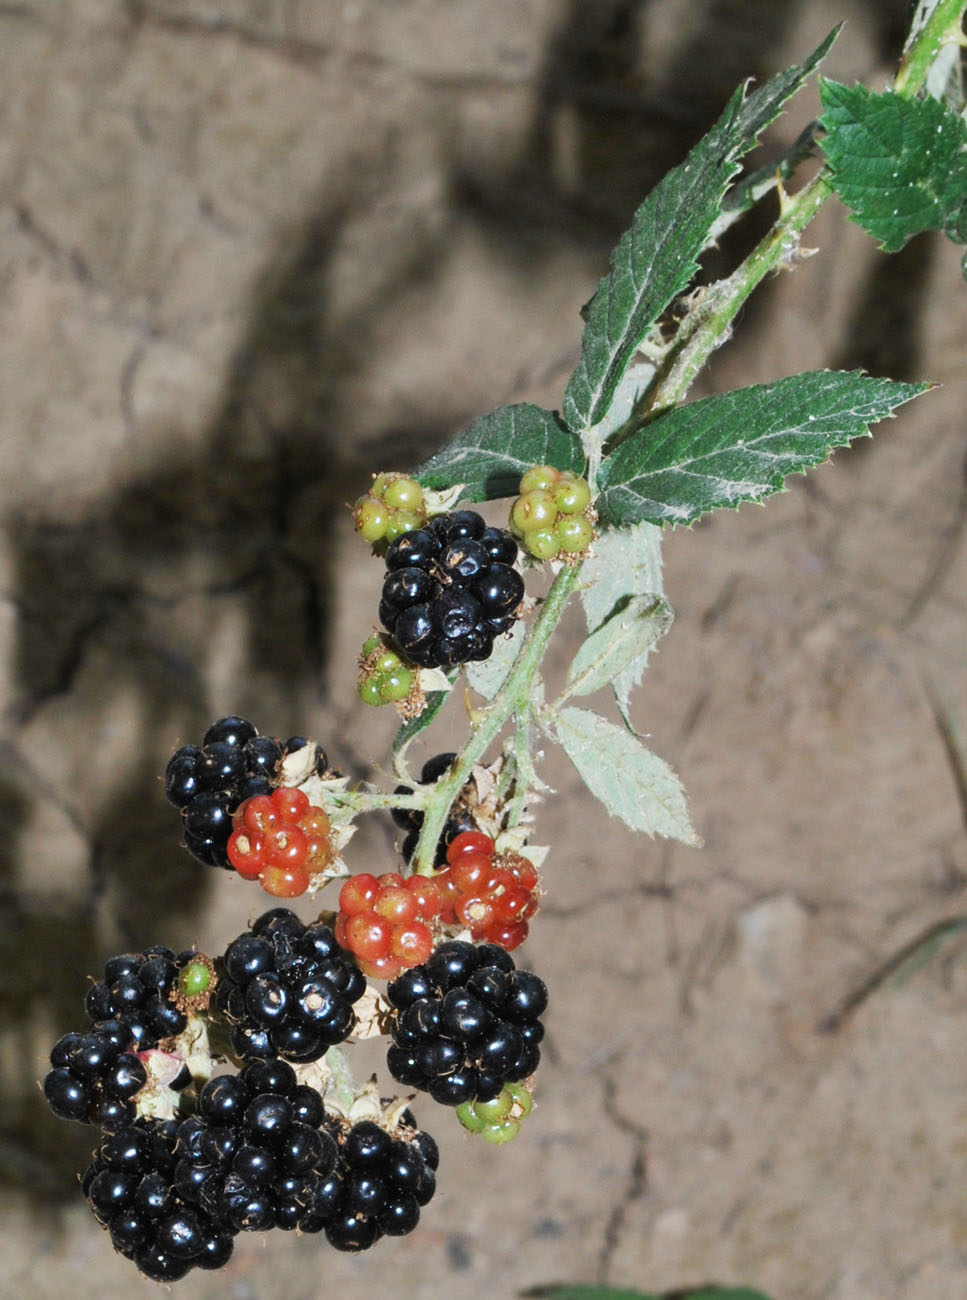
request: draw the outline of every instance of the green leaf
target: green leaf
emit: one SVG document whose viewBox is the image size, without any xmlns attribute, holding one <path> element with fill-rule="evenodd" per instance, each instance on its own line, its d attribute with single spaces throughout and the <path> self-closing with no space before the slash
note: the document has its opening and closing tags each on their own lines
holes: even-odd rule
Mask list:
<svg viewBox="0 0 967 1300">
<path fill-rule="evenodd" d="M 563 698 L 573 695 L 587 695 L 608 685 L 647 655 L 651 648 L 670 626 L 672 619 L 670 606 L 658 595 L 624 597 L 609 618 L 586 639 L 572 661 Z"/>
<path fill-rule="evenodd" d="M 619 1289 L 595 1285 L 565 1285 L 533 1288 L 524 1293 L 526 1296 L 541 1300 L 661 1300 L 660 1296 L 635 1290 Z"/>
<path fill-rule="evenodd" d="M 582 567 L 580 593 L 589 632 L 594 632 L 632 598 L 662 601 L 656 616 L 661 622 L 657 636 L 642 643 L 640 655 L 615 676 L 612 685 L 618 707 L 627 725 L 631 726 L 629 711 L 630 694 L 640 682 L 654 644 L 670 628 L 674 613 L 663 597 L 661 546 L 661 530 L 648 522 L 627 527 L 606 529 L 595 543 L 591 554 Z"/>
<path fill-rule="evenodd" d="M 556 414 L 531 404 L 519 404 L 499 408 L 479 418 L 415 471 L 414 476 L 424 487 L 441 488 L 462 482 L 465 486 L 464 497 L 472 502 L 517 495 L 520 477 L 533 465 L 548 464 L 561 470 L 584 471 L 585 456 L 578 438 L 564 426 Z"/>
<path fill-rule="evenodd" d="M 827 134 L 821 145 L 832 174 L 831 186 L 851 211 L 851 218 L 879 241 L 886 251 L 898 251 L 912 236 L 927 230 L 942 230 L 954 241 L 967 242 L 967 122 L 933 98 L 915 99 L 889 92 L 879 95 L 860 85 L 849 87 L 823 79 L 819 85 L 825 111 L 820 124 Z"/>
<path fill-rule="evenodd" d="M 492 700 L 502 686 L 520 651 L 525 635 L 525 626 L 519 619 L 506 635 L 498 637 L 495 641 L 493 650 L 489 658 L 482 662 L 472 662 L 467 665 L 466 670 L 468 683 L 474 691 L 488 701 Z"/>
<path fill-rule="evenodd" d="M 770 1300 L 762 1292 L 745 1288 L 736 1288 L 711 1286 L 692 1291 L 676 1292 L 673 1300 Z M 672 1296 L 666 1296 L 663 1300 L 672 1300 Z"/>
<path fill-rule="evenodd" d="M 553 732 L 592 794 L 600 800 L 611 814 L 618 817 L 634 830 L 675 839 L 694 847 L 700 846 L 701 840 L 690 823 L 684 790 L 677 776 L 665 762 L 645 747 L 635 735 L 589 711 L 568 707 L 553 713 Z"/>
<path fill-rule="evenodd" d="M 603 464 L 601 475 L 602 493 L 596 504 L 601 518 L 614 523 L 637 522 L 688 524 L 706 511 L 723 507 L 735 508 L 744 500 L 758 500 L 782 488 L 785 477 L 824 461 L 834 447 L 869 434 L 869 426 L 929 388 L 929 384 L 908 384 L 864 376 L 859 372 L 810 372 L 696 401 L 661 415 L 622 444 Z"/>
<path fill-rule="evenodd" d="M 567 385 L 563 407 L 564 418 L 573 430 L 588 430 L 605 418 L 619 383 L 636 350 L 666 307 L 685 289 L 697 271 L 699 254 L 707 247 L 728 185 L 738 170 L 740 158 L 753 147 L 758 136 L 821 60 L 836 36 L 835 30 L 802 65 L 785 71 L 746 98 L 744 86 L 736 90 L 714 128 L 692 149 L 685 161 L 666 175 L 639 207 L 629 228 L 612 253 L 610 271 L 600 282 L 588 307 L 579 363 Z"/>
</svg>

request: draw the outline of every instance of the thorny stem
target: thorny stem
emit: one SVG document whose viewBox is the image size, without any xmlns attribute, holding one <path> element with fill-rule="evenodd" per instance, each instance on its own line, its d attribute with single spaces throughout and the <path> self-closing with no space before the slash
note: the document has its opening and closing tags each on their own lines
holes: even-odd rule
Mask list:
<svg viewBox="0 0 967 1300">
<path fill-rule="evenodd" d="M 508 721 L 514 716 L 528 711 L 531 689 L 548 643 L 562 615 L 565 606 L 577 583 L 580 564 L 562 567 L 548 593 L 528 639 L 524 644 L 507 678 L 489 705 L 482 710 L 468 740 L 447 774 L 439 780 L 426 797 L 423 826 L 414 860 L 414 872 L 426 875 L 433 874 L 435 852 L 449 811 L 473 768 Z"/>
<path fill-rule="evenodd" d="M 966 6 L 963 0 L 940 0 L 922 29 L 910 44 L 903 57 L 894 84 L 894 89 L 897 93 L 908 96 L 916 95 L 924 84 L 931 65 L 937 57 L 944 45 L 952 43 L 964 44 L 963 19 Z"/>
<path fill-rule="evenodd" d="M 654 391 L 650 411 L 651 415 L 678 404 L 684 397 L 713 350 L 723 342 L 736 315 L 751 293 L 768 273 L 797 256 L 800 234 L 817 213 L 831 193 L 823 168 L 794 197 L 785 199 L 781 216 L 761 242 L 732 275 L 710 287 L 702 300 L 689 315 L 676 342 L 673 360 L 667 372 Z"/>
</svg>

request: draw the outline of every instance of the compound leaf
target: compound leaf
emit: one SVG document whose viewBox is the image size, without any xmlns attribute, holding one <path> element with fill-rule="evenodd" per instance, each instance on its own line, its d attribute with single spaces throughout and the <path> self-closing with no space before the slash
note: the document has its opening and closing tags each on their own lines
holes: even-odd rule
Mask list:
<svg viewBox="0 0 967 1300">
<path fill-rule="evenodd" d="M 728 185 L 737 172 L 741 158 L 824 56 L 836 35 L 835 29 L 804 63 L 778 75 L 747 97 L 744 86 L 736 90 L 714 128 L 692 149 L 685 161 L 666 175 L 638 208 L 630 227 L 612 252 L 610 272 L 601 280 L 588 307 L 579 363 L 568 383 L 563 404 L 564 417 L 571 429 L 588 431 L 607 415 L 619 382 L 638 347 L 665 308 L 686 288 L 698 269 L 698 257 L 708 245 Z"/>
<path fill-rule="evenodd" d="M 817 371 L 710 397 L 670 410 L 639 430 L 604 462 L 601 475 L 602 493 L 596 504 L 602 518 L 613 523 L 639 522 L 687 524 L 706 511 L 760 498 L 782 489 L 785 477 L 826 460 L 833 448 L 870 433 L 868 427 L 931 386 L 868 377 L 858 372 Z"/>
<path fill-rule="evenodd" d="M 678 840 L 697 848 L 702 842 L 690 823 L 684 790 L 677 776 L 665 762 L 651 751 L 631 732 L 589 711 L 566 706 L 553 714 L 553 732 L 590 791 L 601 801 L 611 814 L 618 817 L 634 830 Z"/>
<path fill-rule="evenodd" d="M 517 404 L 499 408 L 479 418 L 415 471 L 413 476 L 426 488 L 443 488 L 459 482 L 465 485 L 463 496 L 472 502 L 516 495 L 520 478 L 534 464 L 550 464 L 561 470 L 584 471 L 585 456 L 579 439 L 564 426 L 556 414 L 532 404 Z"/>
<path fill-rule="evenodd" d="M 820 124 L 827 134 L 821 145 L 831 172 L 831 186 L 850 210 L 852 219 L 878 240 L 886 251 L 898 251 L 912 236 L 927 230 L 942 230 L 955 242 L 967 242 L 967 122 L 933 98 L 915 99 L 891 92 L 877 94 L 860 85 L 850 87 L 823 79 L 819 86 L 825 111 Z"/>
</svg>

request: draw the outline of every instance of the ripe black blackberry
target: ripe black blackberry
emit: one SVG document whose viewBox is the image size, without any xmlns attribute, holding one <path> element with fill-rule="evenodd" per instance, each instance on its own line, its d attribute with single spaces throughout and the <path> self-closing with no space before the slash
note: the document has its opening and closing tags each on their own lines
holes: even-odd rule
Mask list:
<svg viewBox="0 0 967 1300">
<path fill-rule="evenodd" d="M 204 735 L 201 747 L 189 745 L 179 748 L 170 759 L 165 772 L 165 793 L 170 802 L 181 810 L 184 824 L 183 842 L 195 858 L 204 864 L 231 869 L 225 848 L 232 830 L 232 812 L 247 798 L 270 793 L 277 783 L 277 769 L 286 751 L 279 741 L 259 734 L 251 721 L 230 715 L 213 723 Z"/>
<path fill-rule="evenodd" d="M 525 590 L 522 576 L 512 567 L 517 555 L 517 544 L 508 531 L 488 526 L 477 512 L 463 510 L 434 518 L 424 527 L 404 534 L 394 540 L 386 552 L 386 570 L 378 616 L 407 658 L 423 667 L 448 667 L 490 657 L 495 637 L 512 627 Z"/>
<path fill-rule="evenodd" d="M 447 848 L 452 840 L 462 831 L 476 829 L 475 823 L 466 809 L 455 804 L 445 824 L 436 851 L 434 865 L 440 867 L 445 865 Z M 400 847 L 401 854 L 406 862 L 410 861 L 416 848 L 423 822 L 423 812 L 417 809 L 393 809 L 391 814 L 395 823 L 407 832 Z M 434 784 L 448 769 L 456 757 L 454 752 L 434 755 L 424 763 L 420 777 L 420 785 Z M 400 785 L 395 788 L 394 794 L 413 794 L 411 787 Z"/>
<path fill-rule="evenodd" d="M 227 1224 L 231 1232 L 298 1228 L 315 1213 L 321 1190 L 337 1166 L 337 1146 L 319 1094 L 306 1085 L 300 1085 L 290 1065 L 280 1060 L 249 1062 L 237 1075 L 220 1075 L 208 1081 L 199 1094 L 197 1115 L 183 1121 L 178 1130 L 178 1159 L 172 1175 L 174 1190 L 187 1202 Z"/>
<path fill-rule="evenodd" d="M 369 1119 L 338 1128 L 338 1158 L 335 1168 L 319 1190 L 311 1208 L 299 1225 L 304 1232 L 324 1231 L 330 1244 L 341 1251 L 357 1252 L 371 1247 L 381 1236 L 405 1236 L 418 1225 L 421 1209 L 433 1196 L 436 1184 L 435 1173 L 439 1158 L 436 1144 L 430 1135 L 417 1130 L 412 1115 L 405 1111 L 399 1127 L 393 1134 Z"/>
<path fill-rule="evenodd" d="M 215 995 L 215 1007 L 232 1026 L 232 1048 L 244 1059 L 267 1059 L 280 1056 L 291 1062 L 309 1062 L 318 1059 L 329 1047 L 346 1040 L 356 1023 L 352 1005 L 365 991 L 366 981 L 349 956 L 340 949 L 330 928 L 319 922 L 307 927 L 292 911 L 279 907 L 265 913 L 231 943 L 217 965 L 221 976 Z"/>
<path fill-rule="evenodd" d="M 509 1083 L 519 1082 L 533 1074 L 539 1063 L 543 1027 L 540 1017 L 548 1002 L 545 984 L 531 972 L 518 970 L 508 952 L 494 945 L 450 941 L 439 946 L 424 965 L 411 968 L 388 985 L 387 996 L 394 1009 L 390 1030 L 394 1045 L 388 1049 L 387 1064 L 392 1076 L 403 1084 L 425 1090 L 439 1103 L 456 1106 L 471 1100 L 491 1100 Z"/>
<path fill-rule="evenodd" d="M 197 956 L 191 949 L 177 955 L 169 948 L 158 945 L 137 954 L 123 954 L 107 960 L 103 979 L 89 989 L 84 1003 L 91 1023 L 85 1032 L 65 1034 L 50 1051 L 51 1068 L 44 1080 L 44 1090 L 49 1106 L 58 1117 L 98 1124 L 109 1130 L 132 1121 L 135 1115 L 134 1098 L 147 1081 L 147 1071 L 136 1053 L 153 1049 L 164 1039 L 176 1036 L 186 1027 L 187 1019 L 170 998 L 181 970 Z M 174 1085 L 186 1086 L 190 1079 L 186 1069 Z"/>
<path fill-rule="evenodd" d="M 115 1250 L 133 1261 L 148 1278 L 161 1282 L 176 1281 L 193 1268 L 218 1269 L 232 1255 L 234 1230 L 216 1208 L 181 1195 L 176 1178 L 184 1123 L 152 1119 L 125 1126 L 105 1138 L 82 1178 L 82 1188 L 99 1223 L 109 1231 Z"/>
</svg>

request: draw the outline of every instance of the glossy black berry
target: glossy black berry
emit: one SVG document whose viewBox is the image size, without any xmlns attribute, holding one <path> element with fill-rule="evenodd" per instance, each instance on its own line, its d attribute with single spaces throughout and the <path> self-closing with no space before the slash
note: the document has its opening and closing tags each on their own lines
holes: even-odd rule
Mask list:
<svg viewBox="0 0 967 1300">
<path fill-rule="evenodd" d="M 284 754 L 279 741 L 258 735 L 255 725 L 243 717 L 229 716 L 214 722 L 205 733 L 202 746 L 186 745 L 177 750 L 168 763 L 165 775 L 165 789 L 168 799 L 183 812 L 183 843 L 196 859 L 207 865 L 230 868 L 226 848 L 232 828 L 231 815 L 241 802 L 257 794 L 269 794 L 277 782 L 278 766 Z"/>
<path fill-rule="evenodd" d="M 301 1063 L 316 1060 L 329 1048 L 349 1036 L 356 1021 L 351 1005 L 365 992 L 365 980 L 350 957 L 340 950 L 330 929 L 319 923 L 306 927 L 291 910 L 279 907 L 266 912 L 255 921 L 250 930 L 230 943 L 220 964 L 222 977 L 216 998 L 218 1009 L 233 1026 L 232 1040 L 236 1051 L 248 1060 L 279 1058 Z"/>
<path fill-rule="evenodd" d="M 148 1120 L 121 1130 L 103 1142 L 82 1179 L 82 1188 L 98 1221 L 108 1230 L 115 1249 L 132 1260 L 149 1279 L 174 1282 L 194 1267 L 218 1267 L 231 1255 L 231 1229 L 206 1197 L 204 1187 L 213 1193 L 212 1172 L 193 1165 L 187 1158 L 176 1159 L 180 1132 L 185 1135 L 184 1146 L 191 1146 L 190 1133 L 204 1127 L 201 1121 L 184 1122 Z"/>
<path fill-rule="evenodd" d="M 523 580 L 513 567 L 518 545 L 506 530 L 487 528 L 481 516 L 473 511 L 458 511 L 433 519 L 426 527 L 398 537 L 386 552 L 387 571 L 379 605 L 379 619 L 409 660 L 422 667 L 449 667 L 490 657 L 495 636 L 511 627 L 523 597 Z"/>
<path fill-rule="evenodd" d="M 548 1001 L 545 984 L 530 972 L 517 970 L 510 954 L 495 946 L 452 941 L 439 945 L 424 965 L 412 968 L 388 985 L 387 997 L 394 1010 L 390 1027 L 393 1043 L 387 1054 L 387 1068 L 400 1083 L 428 1091 L 441 1105 L 458 1106 L 469 1100 L 488 1100 L 498 1096 L 505 1084 L 529 1077 L 539 1064 L 540 1016 Z"/>
<path fill-rule="evenodd" d="M 134 1101 L 147 1079 L 146 1069 L 136 1054 L 153 1049 L 164 1039 L 174 1038 L 185 1028 L 188 1019 L 171 1000 L 181 967 L 196 956 L 191 950 L 176 956 L 168 947 L 156 946 L 141 953 L 124 953 L 107 959 L 103 979 L 89 987 L 84 1005 L 93 1023 L 86 1032 L 62 1035 L 49 1054 L 52 1068 L 43 1086 L 50 1106 L 57 1116 L 99 1125 L 112 1133 L 135 1117 Z M 185 1069 L 170 1085 L 183 1088 L 191 1080 Z"/>
<path fill-rule="evenodd" d="M 240 748 L 257 736 L 257 729 L 251 722 L 238 716 L 233 715 L 218 720 L 209 727 L 203 738 L 203 748 L 219 743 L 223 743 L 234 748 Z"/>
<path fill-rule="evenodd" d="M 465 538 L 479 538 L 485 530 L 485 523 L 480 515 L 471 510 L 462 510 L 435 517 L 428 526 L 444 545 Z"/>
<path fill-rule="evenodd" d="M 90 1093 L 84 1082 L 65 1066 L 49 1071 L 44 1081 L 44 1094 L 50 1108 L 57 1117 L 65 1119 L 86 1120 L 91 1100 Z"/>
</svg>

